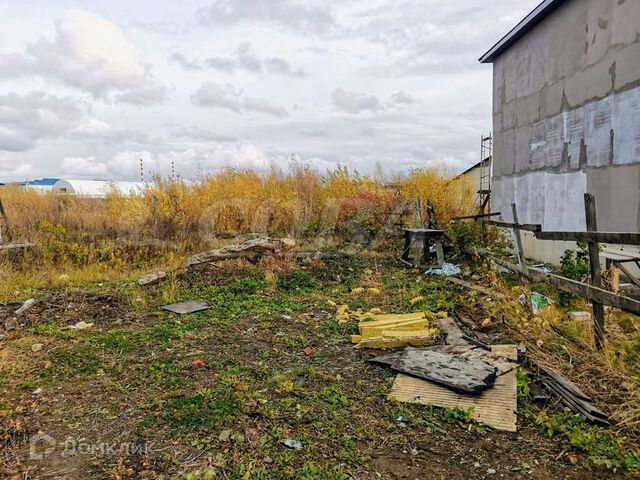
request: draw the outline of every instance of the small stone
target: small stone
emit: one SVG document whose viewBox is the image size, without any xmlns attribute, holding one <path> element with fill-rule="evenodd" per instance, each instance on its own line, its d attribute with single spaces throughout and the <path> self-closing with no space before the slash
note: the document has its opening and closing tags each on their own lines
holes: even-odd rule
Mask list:
<svg viewBox="0 0 640 480">
<path fill-rule="evenodd" d="M 227 430 L 223 430 L 219 435 L 218 440 L 222 442 L 226 442 L 230 439 L 232 432 L 230 429 L 225 429 Z"/>
<path fill-rule="evenodd" d="M 487 470 L 487 474 L 489 475 L 493 475 L 496 474 L 496 470 L 492 468 L 490 468 Z"/>
<path fill-rule="evenodd" d="M 35 343 L 37 344 L 32 344 L 31 347 L 32 352 L 36 353 L 37 352 L 41 351 L 44 345 L 41 343 Z"/>
<path fill-rule="evenodd" d="M 39 395 L 43 391 L 42 387 L 39 387 L 35 389 L 32 393 L 32 395 Z"/>
<path fill-rule="evenodd" d="M 288 439 L 282 442 L 285 446 L 291 449 L 298 450 L 302 450 L 303 446 L 302 442 L 298 440 Z"/>
<path fill-rule="evenodd" d="M 4 328 L 6 331 L 10 331 L 16 329 L 18 323 L 16 318 L 11 318 L 4 321 Z"/>
</svg>

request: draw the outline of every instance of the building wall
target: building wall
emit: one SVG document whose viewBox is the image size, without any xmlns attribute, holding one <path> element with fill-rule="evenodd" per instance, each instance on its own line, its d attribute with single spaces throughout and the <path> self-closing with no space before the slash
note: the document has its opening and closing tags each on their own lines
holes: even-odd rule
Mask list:
<svg viewBox="0 0 640 480">
<path fill-rule="evenodd" d="M 595 195 L 599 231 L 640 231 L 640 0 L 569 0 L 494 61 L 494 123 L 493 210 L 502 211 L 504 220 L 511 221 L 511 203 L 516 202 L 520 222 L 542 224 L 545 230 L 571 231 L 585 229 L 584 192 Z M 568 246 L 527 240 L 528 255 L 547 260 L 557 257 L 557 251 Z"/>
</svg>

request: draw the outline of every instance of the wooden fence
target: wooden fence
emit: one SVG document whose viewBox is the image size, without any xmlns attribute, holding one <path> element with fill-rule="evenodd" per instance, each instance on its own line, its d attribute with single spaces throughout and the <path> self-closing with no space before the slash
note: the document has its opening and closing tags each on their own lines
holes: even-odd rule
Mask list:
<svg viewBox="0 0 640 480">
<path fill-rule="evenodd" d="M 546 282 L 564 291 L 592 301 L 595 340 L 597 348 L 601 349 L 604 344 L 604 305 L 609 306 L 640 315 L 640 301 L 632 298 L 617 294 L 602 288 L 599 243 L 640 246 L 640 233 L 603 232 L 598 231 L 597 224 L 595 198 L 590 194 L 585 194 L 584 199 L 587 231 L 579 232 L 563 232 L 543 231 L 540 224 L 522 224 L 518 222 L 516 205 L 512 203 L 513 222 L 504 222 L 489 219 L 500 214 L 498 213 L 483 214 L 458 219 L 472 219 L 494 226 L 512 229 L 514 233 L 517 264 L 495 257 L 487 249 L 479 249 L 479 253 L 489 258 L 496 263 L 533 281 Z M 585 283 L 526 266 L 520 231 L 531 231 L 538 240 L 571 241 L 587 241 L 588 247 L 591 284 Z"/>
</svg>

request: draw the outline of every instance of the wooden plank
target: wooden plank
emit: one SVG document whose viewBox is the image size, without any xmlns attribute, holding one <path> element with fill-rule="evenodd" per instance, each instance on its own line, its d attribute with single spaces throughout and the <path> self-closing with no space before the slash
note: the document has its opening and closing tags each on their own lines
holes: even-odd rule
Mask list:
<svg viewBox="0 0 640 480">
<path fill-rule="evenodd" d="M 515 248 L 516 254 L 520 267 L 526 269 L 526 265 L 521 236 L 519 229 L 515 228 L 512 230 L 515 240 Z M 516 203 L 511 204 L 513 219 L 515 224 L 519 224 Z"/>
<path fill-rule="evenodd" d="M 6 244 L 0 245 L 0 251 L 4 250 L 25 249 L 34 247 L 34 244 L 30 243 L 9 243 L 11 244 Z"/>
<path fill-rule="evenodd" d="M 388 399 L 402 402 L 415 403 L 445 408 L 452 408 L 456 407 L 464 409 L 474 408 L 470 416 L 475 420 L 497 430 L 517 432 L 517 382 L 514 370 L 498 377 L 495 382 L 493 387 L 482 392 L 478 395 L 459 394 L 445 387 L 426 381 L 401 374 L 397 376 Z M 517 360 L 517 349 L 515 345 L 501 347 L 501 351 L 493 350 L 495 355 L 507 354 L 509 359 Z"/>
<path fill-rule="evenodd" d="M 534 232 L 539 232 L 542 230 L 542 226 L 539 224 L 520 224 L 513 222 L 506 222 L 489 220 L 485 222 L 491 225 L 499 227 L 515 229 L 529 231 Z"/>
<path fill-rule="evenodd" d="M 640 245 L 640 233 L 608 232 L 589 231 L 587 232 L 565 232 L 543 231 L 535 232 L 536 239 L 543 240 L 576 241 L 592 241 L 602 243 L 624 245 Z"/>
<path fill-rule="evenodd" d="M 605 320 L 604 315 L 604 307 L 602 303 L 594 299 L 592 302 L 592 306 L 594 318 L 594 332 L 596 348 L 601 349 L 604 347 L 605 338 L 604 329 Z M 588 245 L 591 279 L 591 283 L 594 287 L 601 288 L 601 271 L 599 255 L 599 244 L 595 241 L 589 241 Z M 587 231 L 597 232 L 596 204 L 594 196 L 585 192 L 584 197 L 586 221 Z"/>
<path fill-rule="evenodd" d="M 492 217 L 501 215 L 501 212 L 492 212 L 494 213 L 490 213 L 474 215 L 455 217 L 451 219 L 451 221 L 468 220 L 475 220 L 479 219 Z"/>
<path fill-rule="evenodd" d="M 4 226 L 7 233 L 7 236 L 9 243 L 13 243 L 13 237 L 8 218 L 1 199 L 0 200 L 0 215 L 2 218 L 4 222 Z M 0 242 L 2 242 L 2 231 L 0 226 Z"/>
<path fill-rule="evenodd" d="M 614 267 L 616 267 L 623 272 L 632 283 L 639 287 L 640 287 L 640 279 L 636 278 L 631 272 L 631 271 L 624 266 L 625 265 L 617 262 L 614 262 Z M 618 272 L 618 289 L 619 287 L 619 270 Z"/>
<path fill-rule="evenodd" d="M 605 305 L 611 306 L 635 314 L 640 315 L 640 301 L 628 297 L 617 295 L 604 289 L 553 274 L 534 269 L 523 270 L 518 265 L 496 257 L 490 256 L 491 260 L 498 264 L 531 280 L 549 283 L 559 289 Z M 478 248 L 478 252 L 484 251 L 486 255 L 486 250 Z"/>
</svg>

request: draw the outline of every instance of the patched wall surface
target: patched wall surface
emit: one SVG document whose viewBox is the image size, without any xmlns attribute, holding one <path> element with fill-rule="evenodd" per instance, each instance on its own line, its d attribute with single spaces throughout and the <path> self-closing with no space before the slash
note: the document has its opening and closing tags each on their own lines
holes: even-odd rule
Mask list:
<svg viewBox="0 0 640 480">
<path fill-rule="evenodd" d="M 494 61 L 494 123 L 493 210 L 503 212 L 505 220 L 511 220 L 511 203 L 516 202 L 521 223 L 541 223 L 545 230 L 573 231 L 585 229 L 583 193 L 595 194 L 599 229 L 605 231 L 640 231 L 640 0 L 569 0 Z"/>
</svg>

